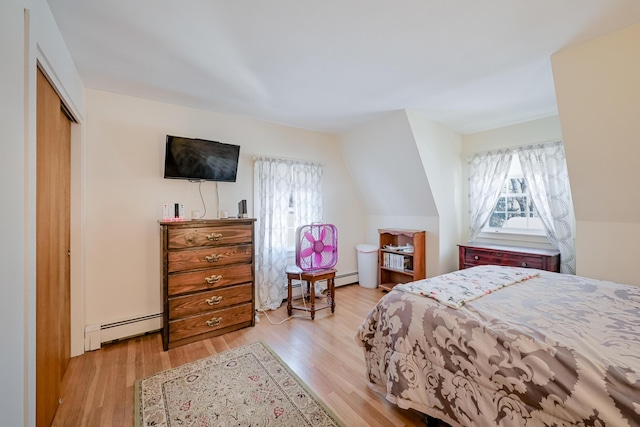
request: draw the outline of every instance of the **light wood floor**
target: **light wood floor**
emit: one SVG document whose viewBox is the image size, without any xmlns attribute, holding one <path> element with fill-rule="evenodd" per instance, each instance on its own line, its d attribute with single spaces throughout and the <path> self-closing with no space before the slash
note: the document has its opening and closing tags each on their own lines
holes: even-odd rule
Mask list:
<svg viewBox="0 0 640 427">
<path fill-rule="evenodd" d="M 163 352 L 161 336 L 157 333 L 105 345 L 100 349 L 72 359 L 63 382 L 63 398 L 52 426 L 134 426 L 134 380 L 254 341 L 262 341 L 272 348 L 289 367 L 349 426 L 412 426 L 425 425 L 422 416 L 414 411 L 400 409 L 390 403 L 381 395 L 370 390 L 366 385 L 363 353 L 354 340 L 356 330 L 370 309 L 383 294 L 380 290 L 363 288 L 356 284 L 336 288 L 336 311 L 334 315 L 328 309 L 316 312 L 316 319 L 312 322 L 308 313 L 293 310 L 295 317 L 279 325 L 273 325 L 263 314 L 256 326 L 169 350 Z M 285 304 L 277 310 L 267 312 L 272 321 L 278 322 L 287 317 Z"/>
</svg>

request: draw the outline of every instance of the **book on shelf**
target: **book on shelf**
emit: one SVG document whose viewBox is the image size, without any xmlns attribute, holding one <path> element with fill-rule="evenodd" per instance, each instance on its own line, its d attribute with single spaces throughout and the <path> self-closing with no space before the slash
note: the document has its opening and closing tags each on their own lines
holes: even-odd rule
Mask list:
<svg viewBox="0 0 640 427">
<path fill-rule="evenodd" d="M 410 267 L 410 260 L 402 255 L 398 254 L 384 252 L 383 255 L 383 267 L 388 268 L 400 270 L 404 270 Z"/>
</svg>

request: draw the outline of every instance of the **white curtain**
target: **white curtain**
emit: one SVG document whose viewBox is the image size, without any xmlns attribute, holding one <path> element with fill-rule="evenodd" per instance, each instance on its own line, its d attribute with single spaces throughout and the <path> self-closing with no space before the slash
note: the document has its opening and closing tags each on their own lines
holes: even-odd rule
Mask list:
<svg viewBox="0 0 640 427">
<path fill-rule="evenodd" d="M 489 219 L 496 204 L 509 171 L 513 154 L 511 150 L 500 150 L 498 151 L 479 153 L 474 154 L 469 160 L 469 177 L 470 235 L 469 240 L 473 241 L 484 227 Z"/>
<path fill-rule="evenodd" d="M 257 268 L 256 281 L 258 297 L 258 309 L 277 309 L 286 297 L 286 270 L 288 262 L 287 219 L 292 201 L 297 226 L 322 219 L 322 200 L 321 181 L 323 169 L 321 165 L 286 159 L 259 157 L 254 162 L 254 201 L 257 220 L 256 262 Z"/>
<path fill-rule="evenodd" d="M 563 143 L 559 141 L 552 143 L 521 147 L 517 149 L 523 173 L 528 186 L 534 204 L 543 223 L 548 238 L 554 247 L 560 251 L 561 273 L 575 274 L 575 221 L 568 173 Z"/>
<path fill-rule="evenodd" d="M 292 164 L 292 196 L 295 226 L 305 225 L 321 221 L 323 214 L 322 186 L 323 166 L 315 163 L 300 163 L 296 164 Z"/>
</svg>

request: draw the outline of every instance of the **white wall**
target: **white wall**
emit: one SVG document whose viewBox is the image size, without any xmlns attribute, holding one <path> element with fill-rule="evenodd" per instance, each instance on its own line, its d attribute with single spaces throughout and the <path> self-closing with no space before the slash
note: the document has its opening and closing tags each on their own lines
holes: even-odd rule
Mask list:
<svg viewBox="0 0 640 427">
<path fill-rule="evenodd" d="M 358 242 L 379 245 L 378 228 L 401 228 L 426 230 L 426 264 L 427 276 L 434 276 L 439 269 L 439 225 L 437 209 L 406 111 L 397 111 L 354 129 L 339 135 L 341 149 L 366 211 L 366 241 Z"/>
<path fill-rule="evenodd" d="M 324 220 L 337 226 L 339 234 L 339 275 L 358 271 L 355 245 L 365 238 L 364 213 L 334 137 L 329 135 L 233 116 L 219 114 L 105 92 L 90 90 L 87 95 L 88 117 L 86 161 L 86 321 L 88 325 L 108 323 L 161 312 L 160 243 L 158 220 L 163 202 L 185 202 L 187 212 L 197 209 L 203 211 L 197 184 L 182 180 L 163 180 L 165 138 L 167 134 L 216 140 L 241 146 L 237 183 L 218 183 L 219 207 L 216 196 L 216 183 L 202 183 L 202 189 L 207 211 L 205 218 L 216 218 L 219 209 L 227 209 L 231 215 L 237 214 L 237 203 L 242 199 L 247 199 L 249 216 L 253 216 L 253 155 L 266 155 L 315 161 L 325 164 L 323 182 Z M 155 327 L 161 326 L 158 318 Z"/>
<path fill-rule="evenodd" d="M 457 246 L 461 238 L 462 205 L 461 178 L 462 169 L 461 154 L 462 139 L 460 135 L 428 119 L 421 114 L 416 112 L 407 113 L 421 159 L 437 209 L 439 221 L 438 233 L 432 238 L 437 239 L 439 256 L 437 268 L 432 267 L 430 275 L 444 274 L 458 269 L 458 255 Z"/>
<path fill-rule="evenodd" d="M 469 233 L 469 168 L 467 162 L 469 158 L 473 153 L 521 146 L 540 143 L 562 140 L 563 136 L 558 115 L 518 124 L 471 134 L 463 135 L 462 140 L 462 208 L 463 215 L 462 220 L 462 242 L 468 241 Z M 551 247 L 546 239 L 540 239 L 540 243 L 525 243 L 529 246 Z M 573 186 L 573 176 L 571 182 Z M 512 244 L 522 244 L 518 242 Z"/>
<path fill-rule="evenodd" d="M 42 0 L 4 0 L 0 5 L 0 94 L 0 118 L 3 137 L 0 159 L 0 183 L 3 212 L 1 224 L 0 263 L 3 295 L 0 313 L 2 348 L 0 359 L 2 371 L 0 414 L 0 426 L 35 425 L 35 214 L 35 150 L 36 66 L 38 62 L 75 115 L 81 119 L 83 112 L 83 87 L 46 2 Z M 80 266 L 76 264 L 73 268 L 76 274 Z M 72 290 L 72 298 L 78 297 Z"/>
<path fill-rule="evenodd" d="M 0 103 L 0 120 L 3 138 L 0 159 L 0 191 L 3 211 L 0 223 L 0 267 L 2 271 L 2 303 L 0 313 L 0 336 L 3 346 L 0 356 L 2 379 L 0 386 L 3 397 L 0 401 L 0 424 L 17 426 L 24 425 L 27 419 L 25 407 L 27 403 L 28 385 L 25 377 L 35 364 L 29 362 L 27 344 L 29 340 L 26 318 L 28 309 L 27 302 L 32 272 L 27 271 L 29 243 L 27 239 L 28 227 L 28 215 L 26 202 L 27 192 L 25 150 L 27 139 L 25 132 L 25 86 L 24 51 L 25 47 L 23 11 L 22 1 L 11 1 L 0 6 L 0 77 L 0 92 L 2 96 Z"/>
<path fill-rule="evenodd" d="M 640 193 L 636 187 L 640 177 L 638 162 L 640 155 L 640 78 L 640 23 L 583 44 L 560 51 L 552 56 L 552 64 L 576 217 L 576 272 L 581 275 L 639 285 L 640 279 L 636 273 L 632 254 L 640 238 Z"/>
</svg>

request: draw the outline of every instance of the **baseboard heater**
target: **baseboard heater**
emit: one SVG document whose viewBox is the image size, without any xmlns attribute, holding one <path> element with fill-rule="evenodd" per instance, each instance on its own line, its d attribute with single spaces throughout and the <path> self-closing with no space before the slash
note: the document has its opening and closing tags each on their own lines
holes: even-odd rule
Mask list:
<svg viewBox="0 0 640 427">
<path fill-rule="evenodd" d="M 154 331 L 161 330 L 163 313 L 156 313 L 147 315 L 99 325 L 87 325 L 85 328 L 85 351 L 91 351 L 100 349 L 101 344 L 140 335 Z M 335 287 L 358 283 L 358 273 L 356 272 L 335 275 Z M 301 285 L 294 280 L 293 287 L 297 288 Z"/>
<path fill-rule="evenodd" d="M 351 273 L 338 274 L 335 276 L 334 283 L 336 287 L 348 285 L 358 283 L 359 278 L 358 276 L 358 272 L 349 272 Z M 294 299 L 298 299 L 302 297 L 301 280 L 292 280 L 292 296 Z M 318 283 L 326 282 L 327 280 L 315 282 Z M 286 297 L 282 302 L 287 302 Z M 285 284 L 285 292 L 287 287 Z"/>
<path fill-rule="evenodd" d="M 157 313 L 100 325 L 89 325 L 85 327 L 85 351 L 90 351 L 99 349 L 102 343 L 110 342 L 118 340 L 132 337 L 159 330 L 162 328 L 162 313 Z"/>
</svg>

